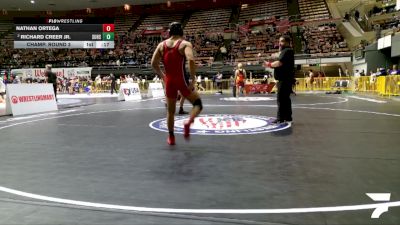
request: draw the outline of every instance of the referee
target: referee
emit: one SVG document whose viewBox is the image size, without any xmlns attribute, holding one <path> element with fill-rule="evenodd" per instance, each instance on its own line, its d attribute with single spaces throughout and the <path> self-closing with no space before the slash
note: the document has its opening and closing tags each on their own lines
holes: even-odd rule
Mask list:
<svg viewBox="0 0 400 225">
<path fill-rule="evenodd" d="M 294 60 L 294 52 L 290 45 L 290 36 L 282 36 L 279 40 L 279 46 L 280 52 L 278 60 L 273 62 L 265 62 L 265 66 L 269 67 L 274 69 L 274 78 L 278 81 L 277 86 L 278 91 L 277 98 L 278 109 L 277 118 L 273 123 L 292 122 L 292 109 L 290 95 L 292 92 L 292 88 L 295 81 L 294 74 L 295 65 Z"/>
<path fill-rule="evenodd" d="M 47 65 L 46 66 L 46 70 L 45 75 L 47 78 L 47 83 L 51 83 L 53 85 L 54 93 L 56 100 L 58 103 L 57 94 L 57 76 L 54 72 L 50 71 L 52 70 L 52 66 L 49 64 Z"/>
</svg>

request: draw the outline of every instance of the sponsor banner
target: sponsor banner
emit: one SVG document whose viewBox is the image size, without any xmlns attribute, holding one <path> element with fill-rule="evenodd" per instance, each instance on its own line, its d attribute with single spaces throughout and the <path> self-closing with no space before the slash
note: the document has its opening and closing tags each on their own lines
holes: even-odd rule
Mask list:
<svg viewBox="0 0 400 225">
<path fill-rule="evenodd" d="M 290 127 L 291 123 L 285 123 L 275 124 L 271 122 L 276 118 L 262 116 L 252 115 L 217 114 L 207 114 L 205 115 L 201 115 L 197 117 L 191 127 L 190 133 L 197 135 L 234 135 L 253 134 L 273 132 L 286 129 Z M 150 127 L 158 131 L 168 132 L 167 122 L 166 119 L 159 119 L 149 124 Z M 175 133 L 183 133 L 184 122 L 188 120 L 188 116 L 179 116 L 175 118 L 175 125 L 174 129 Z"/>
<path fill-rule="evenodd" d="M 118 99 L 120 101 L 125 101 L 138 100 L 142 99 L 141 92 L 140 94 L 140 89 L 138 83 L 122 83 L 120 87 Z"/>
<path fill-rule="evenodd" d="M 90 77 L 91 75 L 92 68 L 90 67 L 83 67 L 81 68 L 52 68 L 52 72 L 56 74 L 58 78 L 64 78 L 83 77 Z M 46 69 L 44 68 L 30 68 L 28 69 L 15 69 L 11 70 L 11 74 L 14 75 L 21 77 L 23 79 L 30 78 L 42 80 L 45 79 L 45 75 Z"/>
<path fill-rule="evenodd" d="M 314 59 L 306 59 L 306 64 L 321 64 L 321 58 L 316 58 Z"/>
<path fill-rule="evenodd" d="M 245 89 L 246 93 L 270 93 L 275 85 L 274 81 L 269 84 L 247 84 L 245 85 Z"/>
<path fill-rule="evenodd" d="M 155 98 L 160 97 L 164 97 L 165 95 L 164 89 L 161 83 L 149 83 L 148 96 L 151 97 Z"/>
<path fill-rule="evenodd" d="M 52 84 L 8 84 L 6 88 L 7 88 L 7 97 L 6 106 L 7 114 L 11 114 L 15 116 L 53 111 L 58 110 Z"/>
<path fill-rule="evenodd" d="M 91 77 L 91 73 L 92 69 L 91 67 L 84 67 L 82 68 L 64 68 L 65 74 L 67 78 L 76 77 Z"/>
<path fill-rule="evenodd" d="M 6 115 L 7 114 L 6 111 L 6 101 L 2 101 L 1 103 L 0 101 L 0 116 Z"/>
</svg>

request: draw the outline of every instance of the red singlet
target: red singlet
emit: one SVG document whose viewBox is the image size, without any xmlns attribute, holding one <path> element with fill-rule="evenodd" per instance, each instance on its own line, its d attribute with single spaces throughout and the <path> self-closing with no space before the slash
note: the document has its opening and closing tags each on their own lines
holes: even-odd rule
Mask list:
<svg viewBox="0 0 400 225">
<path fill-rule="evenodd" d="M 236 82 L 237 86 L 242 87 L 244 87 L 244 75 L 243 71 L 239 70 L 239 75 L 238 73 Z"/>
<path fill-rule="evenodd" d="M 188 84 L 185 79 L 185 57 L 179 51 L 179 47 L 182 41 L 183 40 L 179 40 L 173 48 L 169 48 L 166 44 L 165 40 L 163 44 L 164 48 L 163 55 L 163 62 L 166 73 L 165 81 L 166 97 L 176 99 L 178 90 L 185 97 L 190 96 L 191 92 L 188 87 Z"/>
</svg>

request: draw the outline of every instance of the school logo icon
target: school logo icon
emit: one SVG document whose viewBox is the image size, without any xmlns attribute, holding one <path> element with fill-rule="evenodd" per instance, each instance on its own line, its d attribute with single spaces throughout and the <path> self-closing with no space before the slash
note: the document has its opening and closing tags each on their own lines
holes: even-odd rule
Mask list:
<svg viewBox="0 0 400 225">
<path fill-rule="evenodd" d="M 201 115 L 197 117 L 191 127 L 191 134 L 198 135 L 230 135 L 255 134 L 273 132 L 283 130 L 288 128 L 292 125 L 288 123 L 275 124 L 271 122 L 276 118 L 271 117 L 252 115 L 217 114 L 208 114 L 206 115 Z M 166 119 L 160 119 L 150 123 L 149 126 L 154 129 L 159 131 L 168 132 L 167 123 Z M 179 116 L 175 118 L 175 127 L 174 129 L 175 133 L 183 133 L 184 122 L 189 119 L 187 116 Z"/>
<path fill-rule="evenodd" d="M 220 98 L 220 100 L 225 101 L 242 101 L 246 102 L 263 101 L 272 101 L 277 99 L 273 97 L 227 97 L 225 98 Z"/>
</svg>

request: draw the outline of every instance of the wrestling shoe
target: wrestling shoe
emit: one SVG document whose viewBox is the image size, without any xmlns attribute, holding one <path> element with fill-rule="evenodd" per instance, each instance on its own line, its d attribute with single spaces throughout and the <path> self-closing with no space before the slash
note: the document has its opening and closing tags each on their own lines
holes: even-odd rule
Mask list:
<svg viewBox="0 0 400 225">
<path fill-rule="evenodd" d="M 175 136 L 173 136 L 169 135 L 167 139 L 167 143 L 170 145 L 175 145 Z"/>
<path fill-rule="evenodd" d="M 187 120 L 184 124 L 184 137 L 187 141 L 190 137 L 190 127 L 191 123 L 188 121 Z"/>
</svg>

